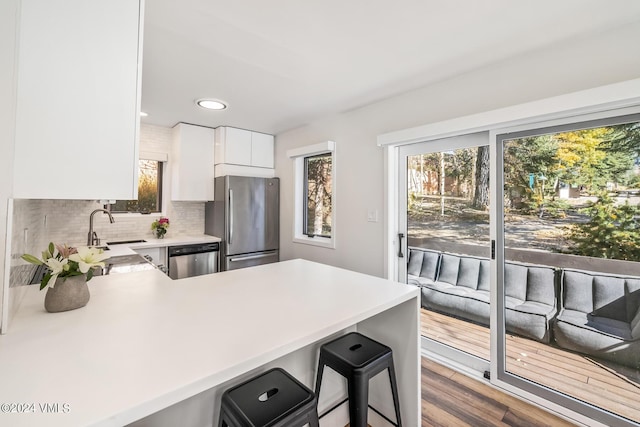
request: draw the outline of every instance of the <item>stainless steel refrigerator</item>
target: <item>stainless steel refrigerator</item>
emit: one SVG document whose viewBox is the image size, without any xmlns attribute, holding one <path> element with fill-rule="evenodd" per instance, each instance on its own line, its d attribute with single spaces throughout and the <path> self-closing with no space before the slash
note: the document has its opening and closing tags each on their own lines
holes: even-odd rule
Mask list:
<svg viewBox="0 0 640 427">
<path fill-rule="evenodd" d="M 205 233 L 222 238 L 220 246 L 220 271 L 236 269 L 279 261 L 279 179 L 236 176 L 215 177 L 215 188 L 214 201 L 205 203 Z"/>
</svg>

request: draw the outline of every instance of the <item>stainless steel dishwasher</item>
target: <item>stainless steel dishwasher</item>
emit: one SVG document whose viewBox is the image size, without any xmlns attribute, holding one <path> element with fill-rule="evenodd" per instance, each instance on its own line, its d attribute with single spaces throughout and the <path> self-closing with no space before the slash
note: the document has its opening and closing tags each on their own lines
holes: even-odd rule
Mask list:
<svg viewBox="0 0 640 427">
<path fill-rule="evenodd" d="M 215 243 L 193 244 L 168 247 L 169 267 L 169 276 L 173 279 L 178 279 L 219 272 L 219 243 Z"/>
</svg>

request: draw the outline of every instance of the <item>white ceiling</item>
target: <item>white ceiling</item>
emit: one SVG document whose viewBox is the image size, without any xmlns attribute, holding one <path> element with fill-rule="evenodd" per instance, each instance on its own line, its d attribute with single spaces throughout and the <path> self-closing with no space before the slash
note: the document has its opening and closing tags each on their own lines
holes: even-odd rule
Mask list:
<svg viewBox="0 0 640 427">
<path fill-rule="evenodd" d="M 640 0 L 399 0 L 268 0 L 146 0 L 143 63 L 142 110 L 150 114 L 142 122 L 171 127 L 180 121 L 213 127 L 227 125 L 275 134 L 306 124 L 324 116 L 349 110 L 528 52 L 640 22 Z M 205 96 L 225 100 L 230 105 L 227 110 L 216 112 L 201 110 L 193 101 Z"/>
</svg>

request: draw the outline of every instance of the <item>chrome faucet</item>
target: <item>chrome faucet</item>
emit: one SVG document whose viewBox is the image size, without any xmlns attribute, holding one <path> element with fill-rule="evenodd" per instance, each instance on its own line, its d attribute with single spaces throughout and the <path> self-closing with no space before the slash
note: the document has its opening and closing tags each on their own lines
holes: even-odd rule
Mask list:
<svg viewBox="0 0 640 427">
<path fill-rule="evenodd" d="M 96 246 L 100 244 L 100 239 L 98 239 L 96 232 L 93 231 L 93 220 L 94 214 L 98 212 L 102 212 L 106 213 L 109 217 L 110 223 L 114 223 L 115 221 L 112 215 L 108 210 L 104 209 L 95 209 L 90 215 L 90 222 L 88 235 L 87 242 L 87 246 Z"/>
</svg>

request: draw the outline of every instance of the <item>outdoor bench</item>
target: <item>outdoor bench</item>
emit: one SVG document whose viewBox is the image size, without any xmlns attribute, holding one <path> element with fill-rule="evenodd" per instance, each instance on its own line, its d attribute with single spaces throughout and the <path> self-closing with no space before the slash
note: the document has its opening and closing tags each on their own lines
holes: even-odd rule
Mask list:
<svg viewBox="0 0 640 427">
<path fill-rule="evenodd" d="M 588 271 L 566 269 L 562 271 L 561 290 L 561 309 L 554 326 L 555 340 L 560 347 L 598 357 L 637 369 L 640 368 L 640 277 L 606 274 Z"/>
<path fill-rule="evenodd" d="M 489 259 L 485 258 L 439 252 L 410 247 L 408 265 L 408 283 L 421 287 L 422 307 L 489 326 L 490 302 Z M 511 262 L 506 262 L 505 267 L 505 323 L 506 331 L 547 343 L 551 342 L 551 323 L 558 311 L 557 302 L 557 274 L 555 269 L 551 267 Z"/>
</svg>

